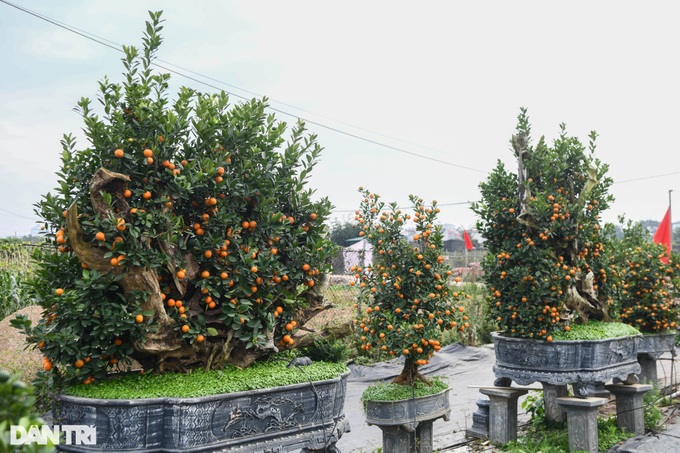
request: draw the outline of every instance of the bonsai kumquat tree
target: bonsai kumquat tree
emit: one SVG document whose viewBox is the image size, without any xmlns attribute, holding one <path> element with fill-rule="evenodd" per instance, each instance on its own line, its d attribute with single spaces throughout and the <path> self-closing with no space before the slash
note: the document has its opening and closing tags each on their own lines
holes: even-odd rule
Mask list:
<svg viewBox="0 0 680 453">
<path fill-rule="evenodd" d="M 467 296 L 462 292 L 456 291 L 449 285 L 448 280 L 452 273 L 443 253 L 443 236 L 440 227 L 434 225 L 439 210 L 434 201 L 431 207 L 426 207 L 421 198 L 410 196 L 414 212 L 412 218 L 416 228 L 416 233 L 411 244 L 402 234 L 402 226 L 411 219 L 411 215 L 402 213 L 395 203 L 390 203 L 387 208 L 378 195 L 360 188 L 364 197 L 356 217 L 361 228 L 360 235 L 366 238 L 373 248 L 372 263 L 363 268 L 355 266 L 355 283 L 360 286 L 361 317 L 355 321 L 362 349 L 378 348 L 393 357 L 403 356 L 405 360 L 402 373 L 394 379 L 394 384 L 415 385 L 416 381 L 430 383 L 418 370 L 442 347 L 440 341 L 444 331 L 452 329 L 463 330 L 469 326 L 463 307 L 458 302 Z"/>
<path fill-rule="evenodd" d="M 680 262 L 677 254 L 672 253 L 670 259 L 666 254 L 665 246 L 652 242 L 648 232 L 641 224 L 628 221 L 623 230 L 624 235 L 619 245 L 618 257 L 622 275 L 622 284 L 618 298 L 621 308 L 621 320 L 635 327 L 642 332 L 651 333 L 663 333 L 677 329 L 678 313 L 677 291 L 680 281 Z"/>
<path fill-rule="evenodd" d="M 558 139 L 549 147 L 542 137 L 534 147 L 531 143 L 530 127 L 526 110 L 522 108 L 516 133 L 510 141 L 519 166 L 516 173 L 508 171 L 501 161 L 481 185 L 481 201 L 473 204 L 472 209 L 481 218 L 477 226 L 489 252 L 482 264 L 489 293 L 488 299 L 499 330 L 510 336 L 551 340 L 553 332 L 569 328 L 569 323 L 585 323 L 592 319 L 607 321 L 616 316 L 613 300 L 618 279 L 616 267 L 612 267 L 612 251 L 606 248 L 608 238 L 600 224 L 600 213 L 608 207 L 613 198 L 608 192 L 612 180 L 605 175 L 609 167 L 594 157 L 596 133 L 592 131 L 588 151 L 578 138 L 568 136 L 564 124 Z"/>
<path fill-rule="evenodd" d="M 43 353 L 45 372 L 87 383 L 105 376 L 113 367 L 136 360 L 147 370 L 163 371 L 219 368 L 229 363 L 243 368 L 284 348 L 295 347 L 298 328 L 329 306 L 320 292 L 321 276 L 328 271 L 335 248 L 327 237 L 324 224 L 332 206 L 326 198 L 312 202 L 313 191 L 305 186 L 322 150 L 314 135 L 308 135 L 302 122 L 294 126 L 286 140 L 287 126 L 266 113 L 266 101 L 253 100 L 232 106 L 226 93 L 205 94 L 183 87 L 171 101 L 167 94 L 169 75 L 152 73 L 154 57 L 161 43 L 160 13 L 150 13 L 142 51 L 125 46 L 124 83 L 100 82 L 101 112 L 95 112 L 86 97 L 77 104 L 91 146 L 78 150 L 73 136 L 64 136 L 59 187 L 36 205 L 54 248 L 37 252 L 38 267 L 31 294 L 43 308 L 43 319 L 33 327 L 25 317 L 14 321 Z"/>
</svg>

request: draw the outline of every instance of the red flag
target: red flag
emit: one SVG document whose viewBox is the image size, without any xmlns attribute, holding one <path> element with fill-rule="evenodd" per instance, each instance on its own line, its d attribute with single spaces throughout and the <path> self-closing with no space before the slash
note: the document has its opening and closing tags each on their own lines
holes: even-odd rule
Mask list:
<svg viewBox="0 0 680 453">
<path fill-rule="evenodd" d="M 466 250 L 472 250 L 475 248 L 474 247 L 470 238 L 466 230 L 464 230 L 464 232 L 463 237 L 464 235 L 465 246 Z"/>
<path fill-rule="evenodd" d="M 655 234 L 654 233 L 653 241 L 658 244 L 661 244 L 665 246 L 667 251 L 667 255 L 670 256 L 671 248 L 671 228 L 670 207 L 669 207 Z M 661 259 L 664 263 L 668 263 L 668 256 Z"/>
</svg>

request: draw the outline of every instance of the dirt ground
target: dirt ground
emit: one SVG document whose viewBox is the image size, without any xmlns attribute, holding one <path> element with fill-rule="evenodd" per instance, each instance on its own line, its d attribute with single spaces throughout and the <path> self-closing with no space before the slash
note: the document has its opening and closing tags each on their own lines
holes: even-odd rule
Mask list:
<svg viewBox="0 0 680 453">
<path fill-rule="evenodd" d="M 29 319 L 36 323 L 40 318 L 42 309 L 38 306 L 30 306 L 8 316 L 0 322 L 0 343 L 3 347 L 0 353 L 0 369 L 5 369 L 13 373 L 20 373 L 23 381 L 28 383 L 34 379 L 36 373 L 41 369 L 42 363 L 42 356 L 39 351 L 31 348 L 26 349 L 25 337 L 21 332 L 10 325 L 10 320 L 15 318 L 17 314 L 27 315 Z"/>
</svg>

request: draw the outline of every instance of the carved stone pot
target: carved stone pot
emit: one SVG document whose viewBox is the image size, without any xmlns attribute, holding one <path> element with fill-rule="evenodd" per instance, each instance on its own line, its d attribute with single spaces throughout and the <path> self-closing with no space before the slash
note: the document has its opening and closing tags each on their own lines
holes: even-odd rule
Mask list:
<svg viewBox="0 0 680 453">
<path fill-rule="evenodd" d="M 633 376 L 640 373 L 640 365 L 637 360 L 639 335 L 599 340 L 547 341 L 508 337 L 492 332 L 496 361 L 493 369 L 497 379 L 495 385 L 508 386 L 513 381 L 521 385 L 527 385 L 535 382 L 560 386 L 572 384 L 576 395 L 580 397 L 587 397 L 586 384 L 593 382 L 606 382 L 611 379 L 619 379 L 632 384 L 638 380 Z"/>
<path fill-rule="evenodd" d="M 393 453 L 431 453 L 433 449 L 433 432 L 432 425 L 435 420 L 442 418 L 448 422 L 450 413 L 449 394 L 449 388 L 439 393 L 422 397 L 396 401 L 366 401 L 366 420 L 368 424 L 377 426 L 383 431 L 383 451 Z"/>
<path fill-rule="evenodd" d="M 194 398 L 164 398 L 121 400 L 90 399 L 64 395 L 60 396 L 58 416 L 62 425 L 88 425 L 96 427 L 96 445 L 59 445 L 60 451 L 81 452 L 230 452 L 237 453 L 271 451 L 340 452 L 334 445 L 343 434 L 351 430 L 343 412 L 348 372 L 334 379 L 266 389 Z"/>
<path fill-rule="evenodd" d="M 675 354 L 675 344 L 676 332 L 659 334 L 646 334 L 641 336 L 638 340 L 638 361 L 641 366 L 641 371 L 639 375 L 640 381 L 650 383 L 656 385 L 658 380 L 657 369 L 657 361 L 662 354 L 669 352 Z"/>
</svg>

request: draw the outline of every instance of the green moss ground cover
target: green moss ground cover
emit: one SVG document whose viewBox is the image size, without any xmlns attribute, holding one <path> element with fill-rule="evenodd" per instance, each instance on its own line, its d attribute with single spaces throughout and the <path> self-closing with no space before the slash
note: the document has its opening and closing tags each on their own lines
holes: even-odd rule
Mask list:
<svg viewBox="0 0 680 453">
<path fill-rule="evenodd" d="M 571 326 L 569 331 L 560 331 L 553 334 L 553 340 L 601 340 L 611 338 L 616 338 L 625 336 L 638 335 L 640 332 L 635 328 L 627 324 L 616 322 L 600 322 L 592 321 L 587 324 L 577 325 Z"/>
<path fill-rule="evenodd" d="M 345 364 L 316 362 L 309 366 L 287 368 L 287 361 L 272 361 L 258 363 L 246 369 L 227 368 L 223 370 L 211 371 L 196 370 L 188 374 L 176 373 L 168 373 L 159 375 L 147 374 L 129 374 L 87 385 L 79 384 L 65 388 L 64 393 L 73 396 L 106 399 L 132 399 L 165 397 L 188 398 L 253 390 L 332 379 L 347 371 Z"/>
</svg>

